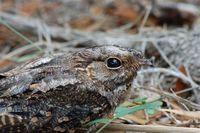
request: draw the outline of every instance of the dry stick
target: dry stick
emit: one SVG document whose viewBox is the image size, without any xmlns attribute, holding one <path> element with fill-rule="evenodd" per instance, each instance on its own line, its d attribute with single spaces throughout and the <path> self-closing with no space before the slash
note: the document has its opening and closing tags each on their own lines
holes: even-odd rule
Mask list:
<svg viewBox="0 0 200 133">
<path fill-rule="evenodd" d="M 196 88 L 192 87 L 193 89 L 192 90 L 193 92 L 197 103 L 200 104 L 200 100 L 199 91 L 198 89 L 200 89 L 200 86 Z M 189 70 L 188 67 L 186 67 L 187 77 L 192 80 L 192 78 Z"/>
<path fill-rule="evenodd" d="M 194 82 L 190 76 L 188 76 L 187 76 L 180 72 L 171 62 L 167 57 L 165 54 L 157 44 L 157 43 L 154 42 L 153 44 L 159 52 L 163 59 L 169 64 L 172 69 L 181 74 L 182 77 L 186 77 L 191 85 L 192 87 L 193 89 L 194 87 L 193 91 L 196 96 L 196 99 L 197 103 L 200 103 L 200 96 L 199 98 L 198 94 L 197 90 L 198 92 L 200 88 L 198 84 Z M 188 74 L 189 75 L 189 71 L 188 72 L 187 70 Z"/>
<path fill-rule="evenodd" d="M 150 38 L 144 38 L 144 36 L 136 35 L 133 36 L 133 35 L 127 33 L 119 34 L 110 34 L 102 32 L 84 32 L 69 28 L 70 27 L 66 28 L 55 26 L 50 26 L 46 24 L 42 21 L 38 19 L 30 18 L 18 15 L 15 14 L 15 15 L 3 12 L 0 12 L 0 17 L 7 21 L 10 24 L 14 26 L 18 29 L 23 30 L 28 30 L 34 33 L 38 33 L 38 32 L 42 33 L 41 28 L 38 28 L 38 23 L 43 23 L 48 30 L 49 33 L 51 37 L 58 38 L 60 38 L 68 41 L 75 40 L 78 38 L 84 39 L 87 41 L 93 41 L 97 44 L 96 45 L 102 44 L 100 45 L 111 44 L 115 44 L 122 45 L 122 43 L 124 47 L 131 47 L 134 42 L 143 41 L 147 42 L 148 41 L 154 41 Z"/>
<path fill-rule="evenodd" d="M 180 94 L 193 90 L 195 88 L 189 88 L 175 92 L 176 95 Z"/>
<path fill-rule="evenodd" d="M 170 67 L 178 72 L 180 71 L 171 63 L 171 62 L 167 57 L 165 54 L 157 44 L 157 43 L 154 42 L 153 44 L 154 46 L 158 51 L 162 57 L 168 64 Z"/>
<path fill-rule="evenodd" d="M 151 91 L 152 92 L 158 93 L 159 94 L 168 98 L 172 98 L 187 105 L 188 106 L 195 109 L 200 110 L 200 105 L 194 103 L 180 97 L 169 93 L 167 92 L 158 90 L 152 87 L 140 87 L 140 88 Z"/>
<path fill-rule="evenodd" d="M 121 124 L 111 124 L 107 126 L 106 129 L 114 131 L 136 131 L 140 132 L 155 133 L 200 133 L 200 129 L 196 128 L 192 128 L 180 127 L 174 127 L 154 125 L 137 125 Z"/>
<path fill-rule="evenodd" d="M 16 56 L 23 53 L 24 52 L 31 49 L 35 49 L 35 45 L 37 46 L 41 46 L 44 45 L 44 42 L 37 42 L 35 43 L 34 44 L 34 45 L 27 45 L 23 47 L 21 47 L 17 49 L 16 49 L 13 51 L 4 56 L 0 57 L 0 59 L 11 59 Z"/>
<path fill-rule="evenodd" d="M 152 6 L 151 5 L 146 7 L 146 12 L 144 18 L 141 23 L 139 30 L 139 34 L 141 34 L 141 28 L 142 30 L 145 25 L 147 21 L 147 19 L 148 19 L 152 9 Z"/>
<path fill-rule="evenodd" d="M 191 87 L 198 87 L 199 85 L 185 75 L 180 72 L 175 71 L 170 69 L 162 68 L 148 68 L 150 69 L 145 69 L 138 72 L 138 74 L 149 73 L 156 73 L 156 72 L 169 74 L 177 77 L 188 83 L 189 83 L 193 86 Z"/>
<path fill-rule="evenodd" d="M 187 79 L 187 80 L 191 85 L 193 87 L 198 87 L 199 85 L 192 80 L 192 78 L 185 75 L 178 70 L 171 62 L 167 57 L 165 54 L 160 48 L 157 44 L 158 43 L 153 43 L 153 44 L 159 52 L 164 60 L 167 62 L 174 71 L 175 72 L 180 73 L 177 75 L 181 75 L 179 76 L 183 78 L 181 79 Z"/>
<path fill-rule="evenodd" d="M 146 12 L 144 16 L 144 19 L 143 19 L 139 29 L 139 34 L 140 36 L 142 32 L 141 32 L 144 27 L 144 26 L 146 23 L 152 9 L 152 6 L 147 6 L 146 8 Z M 147 42 L 145 41 L 143 41 L 141 47 L 142 52 L 145 53 L 146 46 Z"/>
<path fill-rule="evenodd" d="M 186 82 L 189 82 L 192 86 L 194 88 L 199 88 L 198 84 L 197 84 L 190 78 L 179 72 L 174 71 L 170 69 L 162 68 L 149 68 L 151 69 L 146 69 L 139 72 L 137 72 L 141 74 L 144 73 L 156 73 L 154 72 L 166 73 L 177 77 L 181 79 Z M 190 104 L 192 103 L 190 102 L 186 102 L 189 101 L 184 99 L 182 100 L 180 99 L 183 99 L 179 97 L 174 95 L 172 95 L 169 93 L 167 94 L 170 94 L 172 99 L 173 98 L 174 98 L 178 97 L 178 98 L 180 100 L 187 104 L 187 105 L 191 107 L 193 104 L 194 106 L 194 103 Z M 199 110 L 200 110 L 200 105 L 196 104 L 195 105 L 194 107 Z M 167 92 L 160 91 L 161 94 L 165 93 L 166 95 L 167 93 Z M 184 101 L 185 101 L 187 101 L 185 102 Z"/>
<path fill-rule="evenodd" d="M 13 27 L 8 23 L 2 19 L 0 17 L 0 23 L 7 27 L 9 29 L 17 35 L 26 41 L 30 44 L 34 44 L 33 45 L 35 44 L 28 38 L 24 35 L 19 32 Z M 43 51 L 40 47 L 36 46 L 35 46 L 38 50 Z"/>
<path fill-rule="evenodd" d="M 40 28 L 38 28 L 38 23 L 43 23 L 49 31 L 51 35 L 51 36 L 56 37 L 57 37 L 69 40 L 70 38 L 70 34 L 73 32 L 69 30 L 71 29 L 67 29 L 62 27 L 53 27 L 55 26 L 50 27 L 48 26 L 40 20 L 38 19 L 16 15 L 11 14 L 3 12 L 0 12 L 0 17 L 10 24 L 15 26 L 16 28 L 24 30 L 31 30 L 31 31 L 36 33 L 38 29 L 39 30 L 44 30 Z M 42 33 L 44 31 L 38 31 Z"/>
</svg>

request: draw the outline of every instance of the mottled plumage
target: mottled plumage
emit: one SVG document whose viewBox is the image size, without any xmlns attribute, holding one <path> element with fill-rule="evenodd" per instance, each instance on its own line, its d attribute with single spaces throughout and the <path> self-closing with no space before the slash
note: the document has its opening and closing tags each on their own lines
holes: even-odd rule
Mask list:
<svg viewBox="0 0 200 133">
<path fill-rule="evenodd" d="M 101 118 L 113 112 L 114 109 L 127 98 L 129 93 L 131 84 L 138 70 L 143 65 L 148 65 L 151 63 L 143 57 L 140 53 L 132 49 L 123 48 L 116 46 L 103 46 L 101 47 L 96 47 L 69 54 L 65 54 L 57 56 L 41 58 L 31 62 L 27 63 L 8 72 L 0 74 L 0 131 L 3 132 L 7 131 L 16 132 L 38 132 L 36 131 L 50 132 L 54 131 L 67 132 L 71 130 L 79 128 L 84 124 L 88 123 L 89 121 Z"/>
</svg>

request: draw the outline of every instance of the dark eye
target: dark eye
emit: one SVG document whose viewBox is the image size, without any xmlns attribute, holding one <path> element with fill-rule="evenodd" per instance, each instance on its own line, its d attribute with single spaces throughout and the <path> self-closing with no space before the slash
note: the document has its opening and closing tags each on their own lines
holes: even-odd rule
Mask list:
<svg viewBox="0 0 200 133">
<path fill-rule="evenodd" d="M 108 68 L 115 69 L 120 67 L 122 63 L 121 62 L 118 58 L 109 58 L 106 60 L 107 66 Z"/>
</svg>

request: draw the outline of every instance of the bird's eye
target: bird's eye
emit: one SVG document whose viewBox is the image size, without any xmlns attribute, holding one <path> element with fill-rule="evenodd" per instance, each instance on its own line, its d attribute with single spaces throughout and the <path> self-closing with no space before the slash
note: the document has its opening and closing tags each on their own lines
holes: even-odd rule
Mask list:
<svg viewBox="0 0 200 133">
<path fill-rule="evenodd" d="M 116 69 L 120 67 L 121 65 L 122 64 L 120 59 L 116 58 L 108 58 L 106 61 L 107 67 L 111 69 Z"/>
</svg>

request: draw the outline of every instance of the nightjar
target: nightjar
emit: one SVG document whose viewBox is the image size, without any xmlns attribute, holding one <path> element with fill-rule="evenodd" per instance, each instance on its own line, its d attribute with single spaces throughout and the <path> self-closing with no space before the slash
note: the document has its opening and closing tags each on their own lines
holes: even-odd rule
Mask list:
<svg viewBox="0 0 200 133">
<path fill-rule="evenodd" d="M 77 52 L 49 57 L 40 58 L 22 65 L 5 73 L 0 73 L 0 132 L 68 132 L 79 128 L 90 121 L 104 117 L 113 112 L 115 108 L 127 98 L 129 94 L 132 82 L 141 66 L 146 65 L 151 65 L 151 62 L 143 57 L 143 55 L 135 50 L 116 46 L 100 46 L 86 49 Z"/>
</svg>

